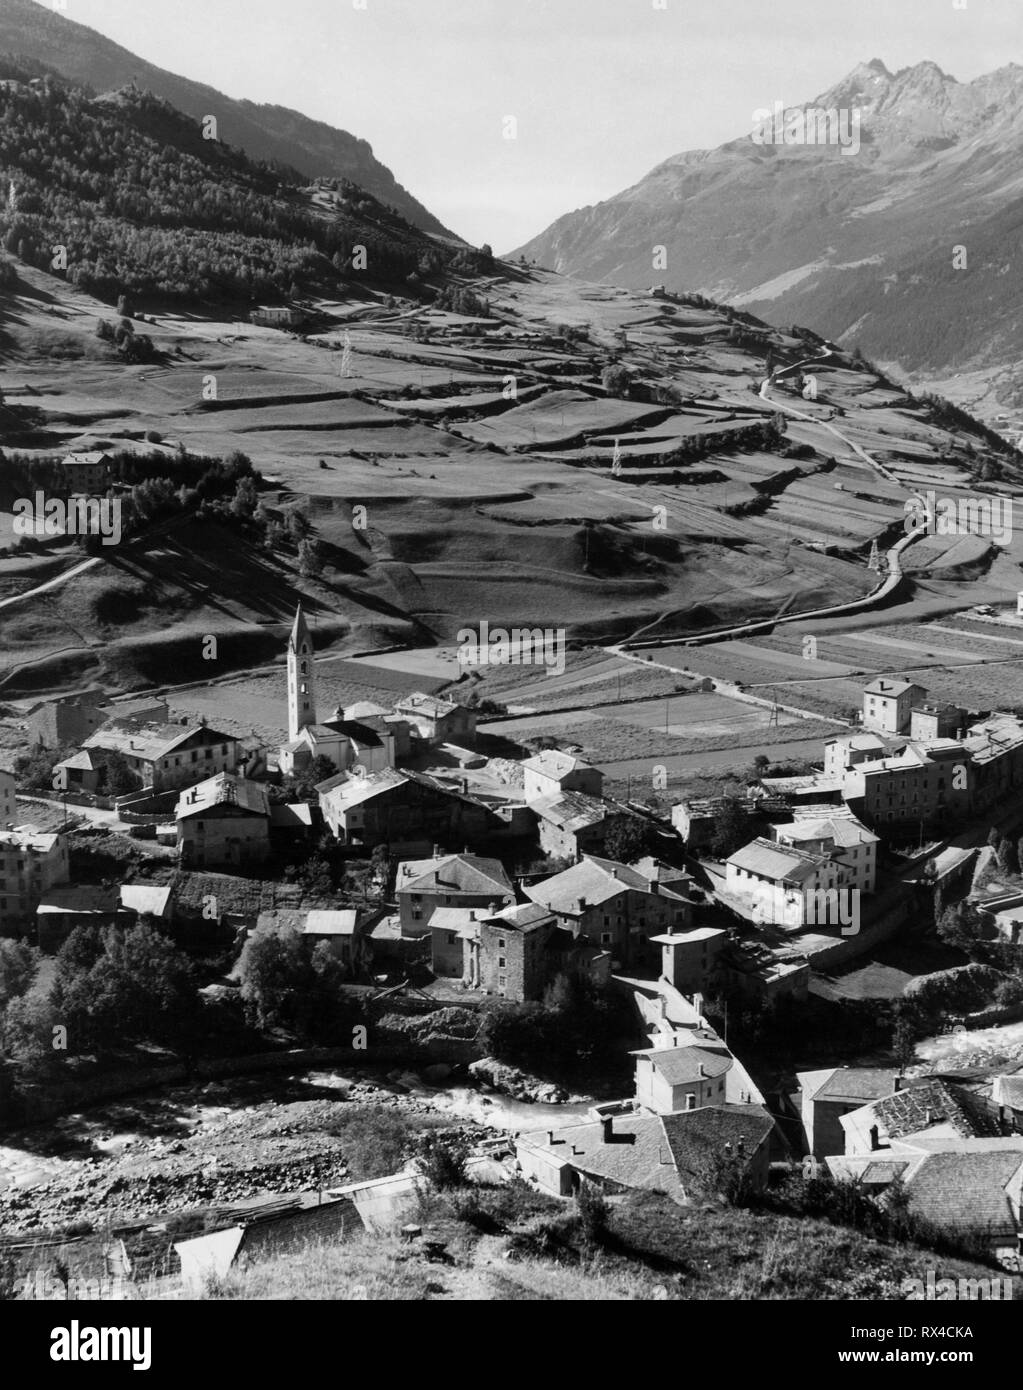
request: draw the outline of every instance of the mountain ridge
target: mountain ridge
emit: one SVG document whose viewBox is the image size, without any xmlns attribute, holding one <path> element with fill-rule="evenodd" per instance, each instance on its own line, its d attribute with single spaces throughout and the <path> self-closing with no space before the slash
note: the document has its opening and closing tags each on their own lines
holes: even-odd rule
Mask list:
<svg viewBox="0 0 1023 1390">
<path fill-rule="evenodd" d="M 1023 250 L 1023 181 L 1017 156 L 1023 141 L 1023 68 L 1014 63 L 961 83 L 928 59 L 892 74 L 880 59 L 871 59 L 808 102 L 784 106 L 789 114 L 815 108 L 861 107 L 856 157 L 836 146 L 756 143 L 750 133 L 710 150 L 685 151 L 659 163 L 637 182 L 601 203 L 566 214 L 515 252 L 562 273 L 639 288 L 660 280 L 742 306 L 775 323 L 809 323 L 836 341 L 858 344 L 873 357 L 897 364 L 918 378 L 954 369 L 1007 369 L 1017 357 L 1023 334 L 1023 295 L 1012 287 L 1010 272 Z M 953 269 L 953 248 L 966 244 L 969 276 Z M 666 249 L 659 269 L 651 252 L 659 245 Z M 958 322 L 954 341 L 946 333 L 949 320 Z"/>
</svg>

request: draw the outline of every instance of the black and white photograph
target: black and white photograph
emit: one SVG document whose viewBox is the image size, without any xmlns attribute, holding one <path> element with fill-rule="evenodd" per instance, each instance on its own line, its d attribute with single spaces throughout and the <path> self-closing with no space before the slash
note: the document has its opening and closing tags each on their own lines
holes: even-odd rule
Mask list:
<svg viewBox="0 0 1023 1390">
<path fill-rule="evenodd" d="M 1023 1294 L 1023 523 L 1023 123 L 1023 6 L 1015 0 L 0 0 L 0 1295 L 5 1341 L 41 1373 L 182 1375 L 207 1336 L 210 1373 L 269 1374 L 259 1303 L 289 1304 L 274 1343 L 284 1374 L 300 1373 L 322 1303 L 669 1302 L 700 1304 L 700 1334 L 746 1369 L 784 1362 L 996 1366 Z M 379 1310 L 359 1328 L 369 1343 L 412 1347 L 445 1325 Z"/>
</svg>

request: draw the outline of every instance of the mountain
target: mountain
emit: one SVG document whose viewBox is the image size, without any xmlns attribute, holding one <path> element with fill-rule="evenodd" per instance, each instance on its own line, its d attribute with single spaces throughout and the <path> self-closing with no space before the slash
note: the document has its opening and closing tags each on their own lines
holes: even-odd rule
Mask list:
<svg viewBox="0 0 1023 1390">
<path fill-rule="evenodd" d="M 396 180 L 392 172 L 375 157 L 369 142 L 283 107 L 232 99 L 213 88 L 166 71 L 142 59 L 102 35 L 30 0 L 0 0 L 0 51 L 38 60 L 77 84 L 102 92 L 132 83 L 149 90 L 195 120 L 212 113 L 217 116 L 220 139 L 243 150 L 254 160 L 276 161 L 302 173 L 308 180 L 318 176 L 349 179 L 425 231 L 449 237 L 454 235 Z"/>
<path fill-rule="evenodd" d="M 97 97 L 56 77 L 31 78 L 32 67 L 0 55 L 0 186 L 8 191 L 0 212 L 0 244 L 21 261 L 42 270 L 58 269 L 70 284 L 114 304 L 123 293 L 138 305 L 206 305 L 292 298 L 303 292 L 337 294 L 358 285 L 402 288 L 454 266 L 479 273 L 491 259 L 464 246 L 441 243 L 345 179 L 312 190 L 296 186 L 285 170 L 255 162 L 228 144 L 203 139 L 200 125 L 157 96 L 133 86 Z M 64 264 L 53 266 L 54 247 L 64 247 Z"/>
<path fill-rule="evenodd" d="M 861 65 L 813 102 L 785 110 L 789 122 L 810 106 L 848 110 L 850 146 L 757 142 L 750 133 L 712 151 L 691 151 L 665 161 L 632 187 L 604 202 L 566 215 L 516 252 L 562 272 L 639 288 L 660 280 L 742 306 L 778 324 L 804 323 L 919 376 L 1014 364 L 1023 345 L 1023 284 L 1016 270 L 1023 247 L 1023 68 L 1013 64 L 964 84 L 927 61 L 893 74 L 877 59 Z M 666 270 L 651 269 L 655 245 L 666 248 Z M 953 268 L 956 246 L 966 247 L 967 268 Z M 851 109 L 859 108 L 859 148 L 856 153 Z"/>
</svg>

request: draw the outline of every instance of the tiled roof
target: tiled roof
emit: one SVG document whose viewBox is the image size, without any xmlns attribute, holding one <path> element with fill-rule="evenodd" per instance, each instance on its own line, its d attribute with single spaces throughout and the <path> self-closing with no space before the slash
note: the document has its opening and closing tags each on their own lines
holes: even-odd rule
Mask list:
<svg viewBox="0 0 1023 1390">
<path fill-rule="evenodd" d="M 779 839 L 796 841 L 826 839 L 833 841 L 837 848 L 846 848 L 879 842 L 879 837 L 851 816 L 818 819 L 798 818 L 790 823 L 772 825 L 771 829 Z"/>
<path fill-rule="evenodd" d="M 555 1131 L 553 1143 L 549 1143 L 547 1130 L 530 1131 L 521 1137 L 525 1142 L 585 1174 L 629 1188 L 660 1188 L 678 1199 L 684 1195 L 670 1149 L 666 1143 L 660 1117 L 639 1115 L 614 1116 L 611 1126 L 610 1142 L 605 1141 L 604 1126 L 601 1122 L 570 1125 Z"/>
<path fill-rule="evenodd" d="M 525 887 L 524 891 L 532 900 L 549 906 L 553 911 L 567 915 L 577 913 L 579 900 L 583 898 L 587 907 L 601 904 L 630 889 L 650 893 L 650 881 L 634 869 L 621 863 L 585 854 L 578 863 L 546 880 Z"/>
<path fill-rule="evenodd" d="M 398 865 L 395 892 L 435 893 L 454 892 L 476 895 L 496 893 L 500 897 L 513 896 L 513 887 L 502 864 L 498 860 L 466 854 L 458 854 L 416 861 L 404 861 Z"/>
<path fill-rule="evenodd" d="M 774 1127 L 773 1118 L 761 1107 L 727 1104 L 700 1107 L 690 1111 L 675 1112 L 660 1117 L 666 1140 L 684 1187 L 691 1194 L 701 1191 L 712 1160 L 727 1153 L 726 1145 L 731 1145 L 731 1155 L 738 1160 L 740 1143 L 747 1164 L 753 1160 L 761 1146 L 767 1142 Z"/>
<path fill-rule="evenodd" d="M 888 1185 L 903 1175 L 911 1165 L 908 1160 L 896 1161 L 880 1161 L 872 1160 L 864 1165 L 859 1176 L 865 1184 Z"/>
<path fill-rule="evenodd" d="M 530 803 L 530 809 L 539 817 L 563 829 L 574 831 L 599 824 L 617 812 L 603 800 L 584 793 L 572 791 L 564 791 L 536 799 Z"/>
<path fill-rule="evenodd" d="M 302 932 L 307 935 L 341 936 L 354 934 L 358 916 L 356 909 L 345 909 L 329 910 L 316 909 L 308 911 Z"/>
<path fill-rule="evenodd" d="M 878 695 L 893 698 L 913 689 L 923 689 L 917 683 L 888 678 L 879 678 L 864 687 L 864 694 Z"/>
<path fill-rule="evenodd" d="M 962 1087 L 937 1079 L 929 1079 L 920 1083 L 911 1084 L 873 1103 L 874 1115 L 891 1140 L 926 1130 L 936 1123 L 949 1123 L 963 1138 L 994 1136 L 998 1133 L 997 1120 L 983 1102 Z"/>
<path fill-rule="evenodd" d="M 531 931 L 553 920 L 553 915 L 546 907 L 529 901 L 523 904 L 514 904 L 491 916 L 485 916 L 483 920 L 490 924 L 521 932 Z"/>
<path fill-rule="evenodd" d="M 862 1068 L 840 1068 L 832 1071 L 825 1082 L 814 1093 L 813 1100 L 851 1101 L 868 1102 L 891 1094 L 898 1074 L 895 1070 Z"/>
<path fill-rule="evenodd" d="M 1023 1152 L 1016 1148 L 983 1153 L 936 1153 L 928 1155 L 907 1181 L 910 1211 L 943 1227 L 977 1230 L 990 1237 L 1003 1236 L 1015 1243 L 1017 1225 L 1006 1190 L 1023 1165 Z"/>
<path fill-rule="evenodd" d="M 690 1083 L 702 1079 L 711 1079 L 724 1075 L 734 1064 L 730 1055 L 700 1047 L 688 1047 L 678 1046 L 644 1051 L 638 1054 L 648 1058 L 656 1071 L 660 1073 L 668 1084 L 672 1086 Z"/>
<path fill-rule="evenodd" d="M 828 862 L 826 856 L 814 855 L 792 848 L 783 848 L 764 838 L 759 837 L 732 854 L 726 862 L 757 876 L 773 881 L 801 882 L 814 876 L 822 865 Z"/>
<path fill-rule="evenodd" d="M 993 1089 L 993 1098 L 997 1104 L 1016 1110 L 1023 1110 L 1023 1073 L 1011 1076 L 1000 1076 L 995 1079 Z"/>
<path fill-rule="evenodd" d="M 153 761 L 165 756 L 198 733 L 205 731 L 210 734 L 213 741 L 226 743 L 234 741 L 232 737 L 198 724 L 161 723 L 142 720 L 127 719 L 111 721 L 84 740 L 83 748 L 98 748 L 120 752 L 147 761 Z"/>
<path fill-rule="evenodd" d="M 269 818 L 270 812 L 268 793 L 265 784 L 254 782 L 232 773 L 221 773 L 185 791 L 179 797 L 175 813 L 176 819 L 181 820 L 207 813 L 215 807 L 230 806 L 245 814 Z"/>
<path fill-rule="evenodd" d="M 32 850 L 39 853 L 49 853 L 57 844 L 60 838 L 59 834 L 42 832 L 29 824 L 7 831 L 0 831 L 0 848 L 11 848 Z"/>
<path fill-rule="evenodd" d="M 316 790 L 323 796 L 327 797 L 332 805 L 338 812 L 343 813 L 364 802 L 400 787 L 407 785 L 410 779 L 394 769 L 383 769 L 361 778 L 353 778 L 339 774 L 317 785 Z"/>
<path fill-rule="evenodd" d="M 449 701 L 421 692 L 413 692 L 399 699 L 395 706 L 396 711 L 408 711 L 424 717 L 433 718 L 443 717 L 451 714 L 461 707 L 457 703 Z"/>
<path fill-rule="evenodd" d="M 549 777 L 559 779 L 578 769 L 590 770 L 591 765 L 569 754 L 548 748 L 521 762 L 523 768 L 540 773 Z"/>
<path fill-rule="evenodd" d="M 392 712 L 383 706 L 370 701 L 362 701 L 341 709 L 334 715 L 335 719 L 341 718 L 347 721 L 354 721 L 358 722 L 370 718 L 374 718 L 388 715 Z"/>
<path fill-rule="evenodd" d="M 433 910 L 429 918 L 428 925 L 431 929 L 451 932 L 474 939 L 479 939 L 479 920 L 486 910 L 478 908 L 454 907 L 440 907 Z"/>
<path fill-rule="evenodd" d="M 123 907 L 135 910 L 141 915 L 147 913 L 157 916 L 163 916 L 166 911 L 172 895 L 172 886 L 160 886 L 123 884 L 120 889 L 120 902 Z"/>
</svg>

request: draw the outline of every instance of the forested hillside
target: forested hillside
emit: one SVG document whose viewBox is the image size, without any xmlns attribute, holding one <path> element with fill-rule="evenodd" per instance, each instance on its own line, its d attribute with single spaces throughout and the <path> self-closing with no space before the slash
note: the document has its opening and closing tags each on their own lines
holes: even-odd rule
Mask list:
<svg viewBox="0 0 1023 1390">
<path fill-rule="evenodd" d="M 100 99 L 48 76 L 29 85 L 29 71 L 18 60 L 0 58 L 0 179 L 6 192 L 0 213 L 0 235 L 7 250 L 37 268 L 63 270 L 53 248 L 66 247 L 66 278 L 80 288 L 112 303 L 119 295 L 189 302 L 279 298 L 310 287 L 329 289 L 347 280 L 394 283 L 439 271 L 454 260 L 470 269 L 483 268 L 472 252 L 439 244 L 354 185 L 339 180 L 331 209 L 316 208 L 299 190 L 297 173 L 255 162 L 220 141 L 204 138 L 201 126 L 151 94 L 134 88 Z"/>
</svg>

